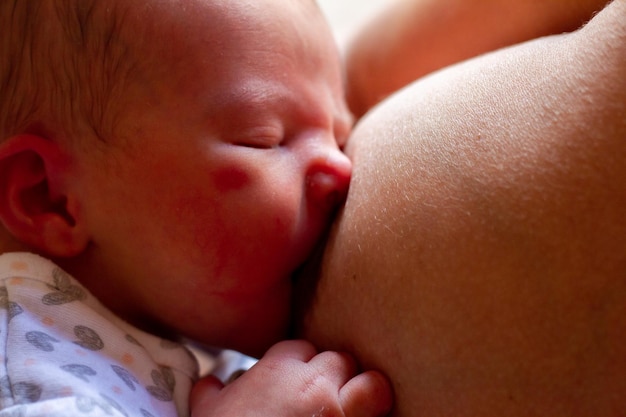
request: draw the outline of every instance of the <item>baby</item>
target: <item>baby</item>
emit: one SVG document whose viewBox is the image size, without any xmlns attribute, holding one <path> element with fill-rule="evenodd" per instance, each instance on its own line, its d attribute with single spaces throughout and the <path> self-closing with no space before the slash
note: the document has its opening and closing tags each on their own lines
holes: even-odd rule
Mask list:
<svg viewBox="0 0 626 417">
<path fill-rule="evenodd" d="M 342 75 L 332 36 L 313 0 L 147 0 L 141 1 L 31 0 L 0 2 L 0 222 L 0 327 L 2 366 L 0 370 L 0 410 L 27 416 L 115 415 L 136 416 L 188 416 L 188 396 L 197 372 L 195 360 L 175 340 L 183 338 L 259 356 L 283 337 L 288 324 L 293 271 L 301 265 L 324 232 L 336 207 L 346 195 L 352 166 L 340 150 L 351 129 L 351 117 L 343 98 Z M 375 371 L 356 375 L 356 366 L 347 355 L 331 352 L 317 353 L 304 341 L 280 342 L 246 374 L 223 389 L 213 380 L 205 380 L 192 396 L 192 416 L 263 414 L 375 416 L 388 412 L 392 398 L 386 380 Z"/>
</svg>

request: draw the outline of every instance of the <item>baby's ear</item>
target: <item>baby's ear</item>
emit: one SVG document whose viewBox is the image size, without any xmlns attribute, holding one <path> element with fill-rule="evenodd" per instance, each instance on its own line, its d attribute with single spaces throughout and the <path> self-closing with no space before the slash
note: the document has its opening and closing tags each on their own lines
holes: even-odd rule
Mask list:
<svg viewBox="0 0 626 417">
<path fill-rule="evenodd" d="M 58 144 L 41 136 L 31 135 L 18 135 L 0 143 L 0 221 L 7 231 L 18 241 L 37 252 L 51 257 L 69 257 L 77 255 L 85 249 L 88 243 L 88 238 L 82 224 L 77 221 L 77 205 L 75 196 L 68 194 L 65 181 L 70 165 L 68 157 L 64 155 Z"/>
</svg>

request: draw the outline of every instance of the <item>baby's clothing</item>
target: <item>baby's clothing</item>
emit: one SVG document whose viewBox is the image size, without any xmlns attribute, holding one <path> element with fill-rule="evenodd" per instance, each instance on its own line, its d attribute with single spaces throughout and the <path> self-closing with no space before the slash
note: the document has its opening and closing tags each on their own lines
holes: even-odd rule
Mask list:
<svg viewBox="0 0 626 417">
<path fill-rule="evenodd" d="M 169 417 L 188 415 L 188 397 L 192 383 L 197 377 L 197 361 L 185 347 L 144 332 L 128 324 L 106 308 L 78 282 L 47 259 L 28 253 L 8 253 L 0 256 L 0 417 L 69 417 L 73 416 L 88 417 L 112 416 Z"/>
</svg>

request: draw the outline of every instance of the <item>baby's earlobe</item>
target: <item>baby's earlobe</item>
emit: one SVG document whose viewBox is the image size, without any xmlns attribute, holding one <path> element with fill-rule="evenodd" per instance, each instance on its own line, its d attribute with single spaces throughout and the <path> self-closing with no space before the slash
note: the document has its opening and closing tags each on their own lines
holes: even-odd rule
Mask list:
<svg viewBox="0 0 626 417">
<path fill-rule="evenodd" d="M 33 251 L 45 255 L 59 257 L 75 256 L 87 246 L 87 239 L 80 226 L 76 222 L 74 210 L 64 192 L 51 178 L 58 178 L 67 165 L 64 161 L 56 144 L 45 138 L 29 135 L 18 135 L 0 144 L 0 220 L 5 229 L 19 242 L 25 245 Z"/>
</svg>

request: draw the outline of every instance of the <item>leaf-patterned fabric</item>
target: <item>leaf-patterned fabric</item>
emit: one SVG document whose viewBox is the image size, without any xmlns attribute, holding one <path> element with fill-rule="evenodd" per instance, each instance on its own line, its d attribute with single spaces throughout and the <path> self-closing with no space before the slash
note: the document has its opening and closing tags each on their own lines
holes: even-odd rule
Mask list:
<svg viewBox="0 0 626 417">
<path fill-rule="evenodd" d="M 188 416 L 188 397 L 192 383 L 197 377 L 197 362 L 190 352 L 183 346 L 146 333 L 128 324 L 103 306 L 78 282 L 47 259 L 28 253 L 0 254 L 0 417 L 64 416 L 97 417 L 102 416 L 153 417 Z"/>
</svg>

